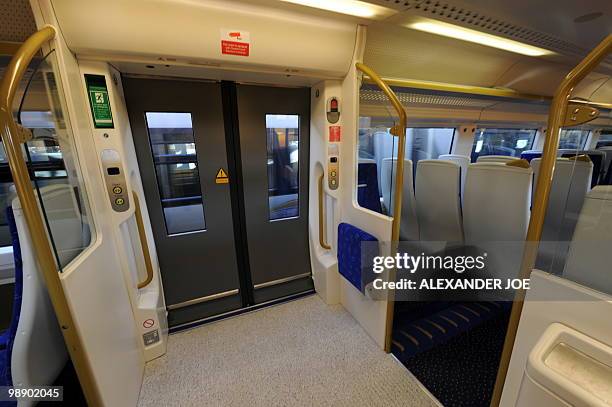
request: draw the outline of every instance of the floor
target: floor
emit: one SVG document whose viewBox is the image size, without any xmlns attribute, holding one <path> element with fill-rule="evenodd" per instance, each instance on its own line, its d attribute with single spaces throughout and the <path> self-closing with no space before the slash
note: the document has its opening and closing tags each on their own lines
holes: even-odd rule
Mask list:
<svg viewBox="0 0 612 407">
<path fill-rule="evenodd" d="M 509 311 L 459 336 L 444 344 L 406 360 L 402 360 L 405 365 L 438 400 L 448 407 L 489 407 L 495 383 L 509 318 Z"/>
<path fill-rule="evenodd" d="M 409 372 L 390 355 L 384 353 L 341 306 L 326 306 L 318 296 L 314 295 L 294 301 L 207 325 L 170 336 L 166 355 L 147 364 L 139 406 L 334 406 L 438 406 Z"/>
</svg>

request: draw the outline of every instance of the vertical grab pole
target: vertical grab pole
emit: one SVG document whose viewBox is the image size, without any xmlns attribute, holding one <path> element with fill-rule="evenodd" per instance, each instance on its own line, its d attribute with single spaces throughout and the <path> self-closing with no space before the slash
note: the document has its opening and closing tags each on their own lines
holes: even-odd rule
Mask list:
<svg viewBox="0 0 612 407">
<path fill-rule="evenodd" d="M 16 191 L 22 207 L 37 263 L 44 280 L 71 358 L 73 362 L 84 393 L 89 405 L 93 407 L 102 406 L 102 399 L 94 380 L 93 371 L 82 346 L 81 338 L 75 326 L 59 276 L 56 260 L 50 245 L 47 230 L 42 219 L 41 212 L 34 194 L 28 170 L 22 152 L 21 145 L 25 141 L 22 130 L 14 121 L 12 107 L 17 89 L 32 59 L 46 43 L 55 37 L 56 32 L 53 27 L 47 26 L 38 31 L 28 38 L 16 52 L 7 68 L 0 87 L 0 134 L 8 160 Z"/>
<path fill-rule="evenodd" d="M 391 133 L 398 137 L 398 149 L 395 168 L 396 174 L 394 187 L 395 189 L 391 239 L 391 251 L 390 255 L 395 256 L 399 244 L 403 185 L 404 165 L 407 116 L 405 109 L 394 92 L 380 77 L 376 72 L 369 67 L 361 63 L 357 63 L 356 68 L 370 78 L 385 94 L 391 102 L 399 117 L 399 123 L 391 129 Z M 387 306 L 385 330 L 385 351 L 390 353 L 391 349 L 392 328 L 394 313 L 394 296 L 390 290 L 387 299 Z M 389 280 L 392 281 L 395 277 L 395 269 L 389 271 Z"/>
<path fill-rule="evenodd" d="M 529 278 L 535 263 L 538 251 L 538 242 L 540 241 L 551 188 L 560 136 L 560 132 L 566 117 L 568 102 L 574 87 L 604 59 L 612 50 L 612 34 L 608 36 L 582 60 L 573 70 L 568 73 L 557 89 L 551 104 L 548 122 L 547 132 L 534 199 L 519 278 L 524 279 Z M 491 403 L 492 407 L 498 406 L 500 402 L 521 315 L 526 291 L 520 289 L 516 294 L 513 304 L 507 333 L 503 349 Z"/>
</svg>

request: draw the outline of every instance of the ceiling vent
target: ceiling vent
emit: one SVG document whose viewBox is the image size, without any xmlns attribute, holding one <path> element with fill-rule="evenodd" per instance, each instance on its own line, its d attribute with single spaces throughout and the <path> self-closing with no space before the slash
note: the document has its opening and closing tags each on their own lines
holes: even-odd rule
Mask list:
<svg viewBox="0 0 612 407">
<path fill-rule="evenodd" d="M 452 107 L 477 108 L 485 107 L 490 105 L 491 101 L 459 96 L 442 95 L 419 93 L 406 92 L 395 90 L 396 94 L 403 105 L 431 105 Z M 386 105 L 391 106 L 387 97 L 381 90 L 367 89 L 360 89 L 360 99 L 361 103 L 379 105 Z"/>
<path fill-rule="evenodd" d="M 0 41 L 17 42 L 23 42 L 32 34 L 36 31 L 36 26 L 29 1 L 25 0 L 0 1 Z"/>
</svg>

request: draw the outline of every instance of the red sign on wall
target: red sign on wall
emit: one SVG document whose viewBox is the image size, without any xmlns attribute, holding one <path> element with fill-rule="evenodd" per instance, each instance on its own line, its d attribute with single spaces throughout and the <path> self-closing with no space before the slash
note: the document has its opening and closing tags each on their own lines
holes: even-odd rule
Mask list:
<svg viewBox="0 0 612 407">
<path fill-rule="evenodd" d="M 329 129 L 329 142 L 340 142 L 341 140 L 341 126 L 330 126 Z"/>
<path fill-rule="evenodd" d="M 250 52 L 250 36 L 249 32 L 237 30 L 231 30 L 221 29 L 221 51 L 223 55 L 249 56 Z"/>
</svg>

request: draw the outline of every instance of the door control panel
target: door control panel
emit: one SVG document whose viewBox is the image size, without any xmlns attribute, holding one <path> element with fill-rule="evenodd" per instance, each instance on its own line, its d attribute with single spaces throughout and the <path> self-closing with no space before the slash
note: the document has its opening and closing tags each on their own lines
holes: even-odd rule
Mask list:
<svg viewBox="0 0 612 407">
<path fill-rule="evenodd" d="M 335 190 L 338 188 L 339 178 L 338 156 L 329 156 L 328 169 L 328 186 L 331 190 Z"/>
<path fill-rule="evenodd" d="M 126 181 L 119 154 L 116 150 L 106 149 L 102 151 L 101 158 L 104 174 L 105 183 L 111 206 L 115 212 L 123 212 L 129 209 L 129 193 L 128 193 Z"/>
</svg>

